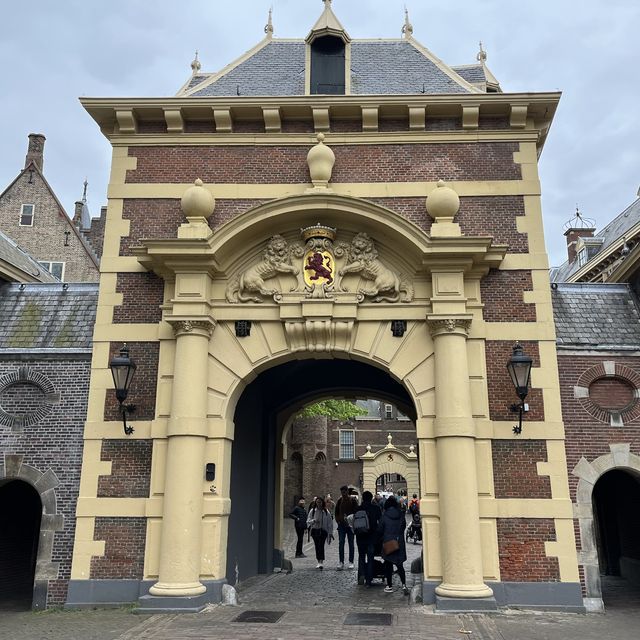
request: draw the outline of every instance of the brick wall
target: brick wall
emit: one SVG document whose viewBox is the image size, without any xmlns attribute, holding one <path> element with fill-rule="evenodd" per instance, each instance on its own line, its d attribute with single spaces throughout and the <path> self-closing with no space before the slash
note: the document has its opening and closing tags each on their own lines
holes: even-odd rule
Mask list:
<svg viewBox="0 0 640 640">
<path fill-rule="evenodd" d="M 506 367 L 507 363 L 511 357 L 514 343 L 510 341 L 486 341 L 485 348 L 490 419 L 504 421 L 513 420 L 515 425 L 518 414 L 510 411 L 510 405 L 519 402 L 512 382 Z M 526 401 L 529 405 L 529 412 L 524 414 L 523 419 L 526 429 L 526 421 L 544 421 L 544 406 L 542 389 L 530 388 Z M 540 366 L 538 342 L 523 341 L 519 343 L 523 346 L 525 354 L 532 356 L 534 368 Z"/>
<path fill-rule="evenodd" d="M 11 238 L 37 260 L 46 261 L 65 262 L 64 280 L 68 282 L 97 282 L 99 277 L 98 269 L 92 261 L 72 227 L 71 221 L 62 210 L 43 179 L 35 170 L 32 175 L 28 170 L 0 197 L 0 230 Z M 33 226 L 23 226 L 19 224 L 22 204 L 35 204 Z M 65 231 L 69 231 L 67 247 L 65 245 Z"/>
<path fill-rule="evenodd" d="M 95 556 L 91 558 L 90 579 L 142 579 L 144 566 L 144 554 L 146 539 L 146 518 L 120 518 L 98 517 L 95 523 L 94 540 L 105 541 L 105 553 L 102 557 Z"/>
<path fill-rule="evenodd" d="M 127 418 L 132 421 L 139 420 L 151 420 L 155 418 L 155 412 L 157 377 L 159 354 L 159 342 L 128 342 L 131 357 L 138 366 L 132 382 L 126 402 L 135 405 L 136 409 L 134 413 Z M 109 389 L 106 394 L 104 416 L 104 421 L 121 421 L 122 417 L 113 389 Z M 109 360 L 119 353 L 122 343 L 110 343 Z"/>
<path fill-rule="evenodd" d="M 523 270 L 511 271 L 501 271 L 493 268 L 486 277 L 482 279 L 480 284 L 482 304 L 484 304 L 483 315 L 484 320 L 488 322 L 535 322 L 537 318 L 535 304 L 525 303 L 524 298 L 524 292 L 533 290 L 531 272 Z"/>
<path fill-rule="evenodd" d="M 589 373 L 595 366 L 604 374 L 603 361 L 614 361 L 618 367 L 627 367 L 636 374 L 640 374 L 640 358 L 631 356 L 621 357 L 605 354 L 598 356 L 584 356 L 573 354 L 564 354 L 558 351 L 558 362 L 561 384 L 562 415 L 565 426 L 567 458 L 567 466 L 570 473 L 582 456 L 590 462 L 601 456 L 610 454 L 609 445 L 615 443 L 628 443 L 632 454 L 640 455 L 640 418 L 636 417 L 630 420 L 623 414 L 624 427 L 611 427 L 609 418 L 599 419 L 589 411 L 589 405 L 574 396 L 574 387 L 580 383 L 584 384 L 585 379 L 594 378 Z M 575 492 L 579 478 L 569 473 L 569 482 L 572 500 L 575 501 Z M 626 395 L 627 391 L 624 387 L 619 393 Z M 637 413 L 633 411 L 631 417 Z"/>
<path fill-rule="evenodd" d="M 97 497 L 111 497 L 124 498 L 149 497 L 149 487 L 151 472 L 152 448 L 152 440 L 103 440 L 101 450 L 101 461 L 111 461 L 112 465 L 110 475 L 99 476 L 98 483 Z"/>
<path fill-rule="evenodd" d="M 336 158 L 332 182 L 418 182 L 439 180 L 521 180 L 520 166 L 514 163 L 513 153 L 519 149 L 517 143 L 457 143 L 430 145 L 409 144 L 373 145 L 343 145 L 333 147 Z M 131 147 L 129 153 L 137 158 L 137 169 L 127 171 L 127 183 L 191 182 L 197 175 L 205 182 L 251 184 L 288 183 L 295 184 L 308 184 L 309 176 L 306 158 L 309 148 L 304 146 L 225 146 L 182 147 Z"/>
<path fill-rule="evenodd" d="M 31 466 L 43 474 L 50 469 L 58 477 L 59 484 L 55 489 L 57 511 L 64 519 L 63 529 L 54 533 L 53 540 L 52 561 L 60 564 L 57 578 L 49 581 L 48 606 L 64 605 L 70 575 L 75 523 L 76 502 L 78 497 L 83 445 L 82 437 L 86 415 L 90 368 L 89 360 L 76 360 L 62 357 L 55 360 L 44 361 L 0 360 L 0 375 L 13 372 L 26 364 L 51 381 L 56 392 L 60 392 L 60 402 L 52 406 L 52 410 L 38 423 L 25 426 L 18 434 L 8 427 L 0 426 L 0 455 L 20 454 L 24 456 L 23 465 Z"/>
<path fill-rule="evenodd" d="M 551 491 L 550 478 L 546 476 L 540 476 L 537 472 L 537 462 L 547 462 L 547 450 L 545 441 L 530 440 L 526 441 L 494 440 L 492 444 L 492 451 L 495 498 L 500 499 L 516 498 L 541 499 L 552 499 Z"/>
<path fill-rule="evenodd" d="M 505 582 L 533 582 L 560 581 L 559 563 L 556 557 L 546 557 L 544 543 L 556 540 L 554 523 L 552 519 L 516 519 L 498 518 L 497 523 L 498 543 L 501 580 Z"/>
<path fill-rule="evenodd" d="M 155 274 L 150 272 L 142 273 L 119 273 L 117 277 L 116 292 L 123 293 L 123 304 L 114 308 L 113 320 L 114 324 L 125 323 L 160 323 L 162 313 L 160 307 L 163 303 L 164 289 L 164 280 Z"/>
</svg>

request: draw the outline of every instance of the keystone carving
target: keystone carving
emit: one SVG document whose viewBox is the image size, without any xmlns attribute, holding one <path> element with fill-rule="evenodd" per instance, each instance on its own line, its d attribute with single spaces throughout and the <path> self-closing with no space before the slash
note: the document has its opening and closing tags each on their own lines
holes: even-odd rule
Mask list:
<svg viewBox="0 0 640 640">
<path fill-rule="evenodd" d="M 279 235 L 275 235 L 270 240 L 263 254 L 263 260 L 233 278 L 226 289 L 226 298 L 229 303 L 250 302 L 260 303 L 264 301 L 261 296 L 279 296 L 282 292 L 275 287 L 268 288 L 265 281 L 273 278 L 282 273 L 289 273 L 295 276 L 299 275 L 299 269 L 291 264 L 291 253 L 300 251 L 299 247 L 290 247 L 284 238 Z"/>
<path fill-rule="evenodd" d="M 414 293 L 412 285 L 408 281 L 392 271 L 378 259 L 378 254 L 373 242 L 365 232 L 356 235 L 349 246 L 342 242 L 336 249 L 336 254 L 339 258 L 346 253 L 347 258 L 346 263 L 339 272 L 340 277 L 350 273 L 360 274 L 362 278 L 371 282 L 371 286 L 358 288 L 358 293 L 363 296 L 373 298 L 373 302 L 411 302 Z M 347 291 L 342 285 L 341 291 Z"/>
</svg>

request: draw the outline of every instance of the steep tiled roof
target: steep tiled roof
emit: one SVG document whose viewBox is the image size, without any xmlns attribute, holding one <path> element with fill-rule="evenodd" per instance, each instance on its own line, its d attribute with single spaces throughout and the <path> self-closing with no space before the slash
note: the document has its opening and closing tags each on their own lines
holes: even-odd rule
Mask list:
<svg viewBox="0 0 640 640">
<path fill-rule="evenodd" d="M 476 65 L 472 65 L 456 66 L 450 67 L 459 75 L 468 82 L 472 84 L 486 82 L 487 79 L 482 64 L 478 64 Z"/>
<path fill-rule="evenodd" d="M 439 64 L 419 47 L 406 40 L 381 40 L 377 41 L 352 41 L 351 46 L 351 70 L 352 94 L 412 94 L 473 93 L 472 89 L 464 79 L 441 63 Z M 273 40 L 261 47 L 254 53 L 209 84 L 206 83 L 212 76 L 208 74 L 200 74 L 190 81 L 186 90 L 195 90 L 191 95 L 195 97 L 214 96 L 286 96 L 305 95 L 305 41 L 283 41 Z M 200 84 L 195 79 L 202 79 Z"/>
<path fill-rule="evenodd" d="M 620 350 L 640 348 L 640 316 L 637 298 L 627 284 L 563 283 L 552 289 L 552 300 L 558 347 L 581 349 L 615 349 Z"/>
<path fill-rule="evenodd" d="M 33 349 L 54 351 L 61 350 L 91 350 L 98 295 L 98 283 L 66 284 L 57 284 L 7 284 L 0 286 L 0 350 L 8 349 L 26 351 Z"/>
<path fill-rule="evenodd" d="M 17 246 L 15 242 L 0 231 L 0 275 L 3 271 L 1 263 L 6 263 L 9 267 L 13 267 L 18 273 L 22 271 L 25 275 L 25 279 L 34 280 L 42 282 L 57 282 L 58 280 L 39 264 L 27 253 Z"/>
</svg>

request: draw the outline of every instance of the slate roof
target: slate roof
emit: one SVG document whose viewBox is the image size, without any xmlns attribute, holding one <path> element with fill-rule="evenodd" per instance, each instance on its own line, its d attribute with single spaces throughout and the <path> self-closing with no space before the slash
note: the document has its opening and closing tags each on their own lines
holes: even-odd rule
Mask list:
<svg viewBox="0 0 640 640">
<path fill-rule="evenodd" d="M 472 84 L 477 83 L 482 83 L 488 81 L 483 67 L 480 63 L 476 65 L 452 66 L 451 68 L 459 75 L 468 82 Z"/>
<path fill-rule="evenodd" d="M 622 212 L 600 231 L 596 232 L 594 236 L 603 240 L 602 245 L 598 248 L 598 252 L 591 257 L 588 263 L 597 263 L 600 255 L 609 247 L 624 236 L 634 227 L 640 223 L 640 198 L 638 198 Z M 573 274 L 580 269 L 577 259 L 570 263 L 567 261 L 560 266 L 552 269 L 551 278 L 552 282 L 566 282 Z"/>
<path fill-rule="evenodd" d="M 552 300 L 558 347 L 563 348 L 598 350 L 624 350 L 640 348 L 640 324 L 639 301 L 628 284 L 562 283 L 552 290 Z"/>
<path fill-rule="evenodd" d="M 0 263 L 5 262 L 17 269 L 42 282 L 59 282 L 56 278 L 45 269 L 26 252 L 22 249 L 11 239 L 0 231 Z"/>
<path fill-rule="evenodd" d="M 467 94 L 472 92 L 461 76 L 451 70 L 449 75 L 413 43 L 405 40 L 382 40 L 378 41 L 351 41 L 351 94 L 370 95 L 390 94 L 395 95 L 460 93 Z M 211 83 L 190 94 L 194 97 L 249 96 L 286 96 L 305 95 L 305 41 L 271 40 L 247 59 Z M 199 74 L 190 80 L 185 90 L 193 89 L 216 74 Z"/>
<path fill-rule="evenodd" d="M 0 351 L 8 350 L 24 352 L 32 350 L 62 351 L 75 350 L 91 350 L 98 296 L 98 283 L 88 283 L 68 284 L 59 283 L 55 284 L 5 284 L 0 286 Z"/>
</svg>

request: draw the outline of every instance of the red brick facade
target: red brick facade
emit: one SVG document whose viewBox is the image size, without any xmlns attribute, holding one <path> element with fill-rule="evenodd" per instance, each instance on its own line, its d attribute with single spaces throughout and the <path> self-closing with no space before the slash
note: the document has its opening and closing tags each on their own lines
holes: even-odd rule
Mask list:
<svg viewBox="0 0 640 640">
<path fill-rule="evenodd" d="M 497 519 L 498 543 L 501 579 L 504 583 L 510 581 L 519 582 L 534 582 L 559 581 L 560 577 L 558 560 L 554 557 L 547 557 L 545 550 L 545 542 L 556 541 L 555 527 L 552 519 L 505 519 Z"/>
<path fill-rule="evenodd" d="M 493 440 L 492 447 L 495 498 L 500 499 L 520 498 L 539 499 L 552 499 L 551 491 L 550 478 L 546 476 L 539 476 L 537 470 L 537 462 L 545 462 L 547 458 L 546 442 L 531 440 L 527 441 Z"/>
<path fill-rule="evenodd" d="M 122 304 L 114 308 L 113 324 L 126 323 L 144 323 L 155 324 L 161 320 L 161 306 L 163 302 L 164 286 L 164 280 L 152 272 L 139 273 L 119 273 L 117 277 L 116 291 L 123 294 L 123 300 Z"/>
<path fill-rule="evenodd" d="M 121 518 L 99 517 L 95 521 L 94 540 L 105 541 L 105 551 L 104 556 L 95 556 L 91 558 L 90 579 L 142 579 L 144 566 L 144 554 L 146 538 L 146 518 Z"/>
<path fill-rule="evenodd" d="M 494 269 L 481 281 L 481 298 L 484 305 L 483 310 L 483 319 L 488 322 L 535 322 L 537 318 L 535 304 L 524 302 L 524 291 L 532 291 L 533 287 L 531 273 L 530 271 L 502 271 Z"/>
<path fill-rule="evenodd" d="M 152 440 L 103 440 L 101 451 L 101 460 L 112 462 L 111 473 L 107 475 L 99 476 L 98 483 L 97 497 L 135 498 L 140 497 L 144 498 L 149 497 L 149 489 L 151 473 Z"/>
</svg>

